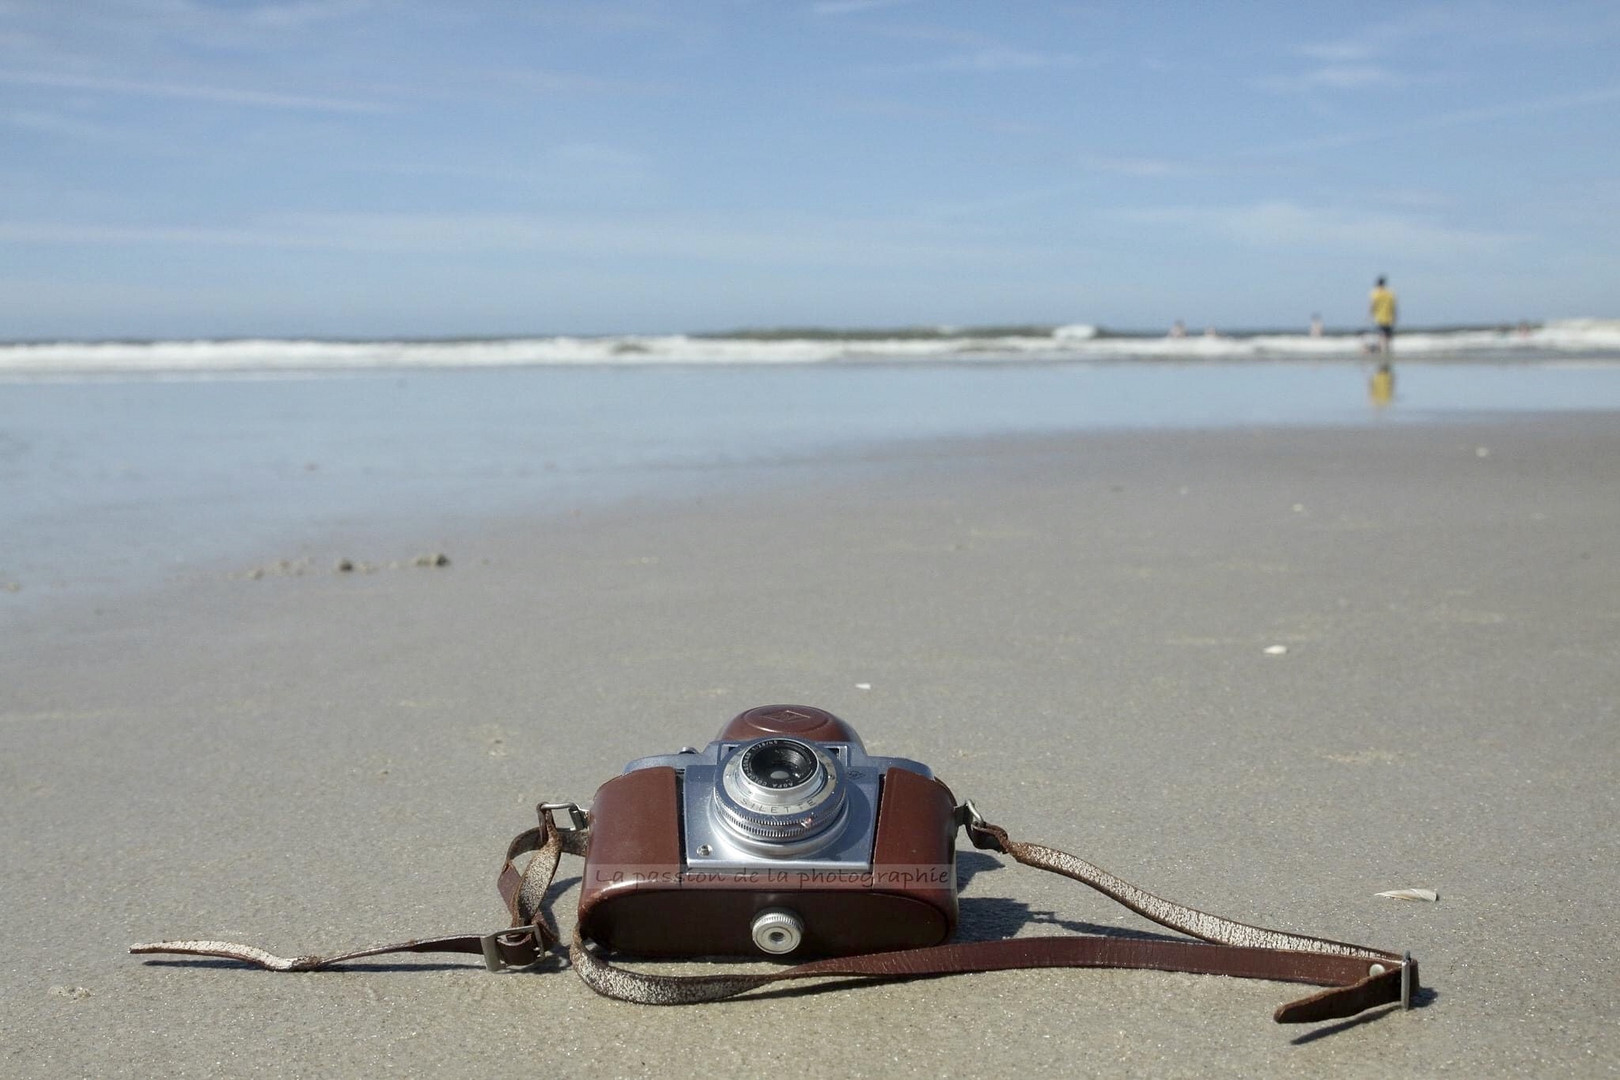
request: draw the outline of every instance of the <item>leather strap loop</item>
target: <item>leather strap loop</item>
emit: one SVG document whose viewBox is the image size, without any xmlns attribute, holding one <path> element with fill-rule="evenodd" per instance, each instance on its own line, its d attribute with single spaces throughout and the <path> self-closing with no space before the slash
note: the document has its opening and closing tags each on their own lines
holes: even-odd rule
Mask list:
<svg viewBox="0 0 1620 1080">
<path fill-rule="evenodd" d="M 584 982 L 602 995 L 639 1004 L 674 1005 L 718 1001 L 779 982 L 826 977 L 857 977 L 889 980 L 1020 969 L 1068 967 L 1143 969 L 1295 982 L 1337 984 L 1324 991 L 1278 1009 L 1273 1016 L 1278 1023 L 1310 1022 L 1352 1016 L 1373 1007 L 1400 1001 L 1400 971 L 1379 968 L 1377 974 L 1361 959 L 1251 947 L 1218 945 L 1159 939 L 1138 939 L 1086 935 L 997 940 L 828 959 L 770 972 L 695 976 L 667 976 L 627 970 L 606 962 L 576 936 L 570 947 L 571 962 Z"/>
<path fill-rule="evenodd" d="M 285 958 L 253 946 L 214 940 L 183 940 L 131 945 L 131 954 L 172 954 L 221 957 L 274 971 L 301 972 L 325 970 L 360 958 L 408 952 L 446 952 L 482 955 L 492 970 L 533 965 L 561 941 L 544 907 L 544 898 L 563 853 L 584 856 L 589 844 L 589 827 L 566 830 L 558 828 L 545 804 L 541 804 L 540 825 L 517 835 L 511 842 L 496 884 L 509 912 L 510 926 L 490 934 L 452 935 L 367 947 L 326 956 L 313 955 Z M 516 860 L 531 852 L 535 853 L 521 872 L 517 869 Z"/>
<path fill-rule="evenodd" d="M 1218 944 L 1343 955 L 1399 963 L 1402 957 L 1382 950 L 1244 924 L 1165 900 L 1068 853 L 1039 845 L 1009 840 L 1005 831 L 994 825 L 969 826 L 975 845 L 983 847 L 975 833 L 996 844 L 992 849 L 1009 855 L 1025 865 L 1066 876 L 1091 887 L 1150 920 L 1202 940 Z"/>
<path fill-rule="evenodd" d="M 1146 969 L 1308 983 L 1328 988 L 1275 1010 L 1278 1023 L 1304 1023 L 1343 1018 L 1386 1004 L 1407 1004 L 1417 985 L 1417 965 L 1408 957 L 1373 948 L 1251 926 L 1164 900 L 1063 851 L 1017 841 L 970 809 L 961 817 L 974 847 L 1005 853 L 1023 864 L 1078 880 L 1149 919 L 1202 940 L 1190 941 L 1093 935 L 1051 936 L 946 945 L 827 959 L 769 971 L 670 977 L 617 967 L 599 955 L 575 932 L 569 948 L 572 966 L 584 982 L 602 995 L 629 1002 L 666 1005 L 718 1001 L 776 983 L 816 978 L 901 979 L 1027 968 L 1080 967 Z M 317 971 L 361 958 L 400 952 L 482 953 L 491 969 L 535 963 L 560 942 L 544 901 L 563 853 L 584 856 L 590 843 L 586 816 L 572 808 L 574 829 L 560 829 L 552 815 L 555 804 L 541 804 L 539 825 L 513 838 L 497 882 L 511 921 L 508 929 L 489 934 L 440 937 L 365 948 L 328 956 L 279 957 L 255 947 L 210 940 L 170 941 L 132 946 L 130 952 L 217 956 L 277 971 Z M 521 872 L 516 860 L 533 853 Z"/>
</svg>

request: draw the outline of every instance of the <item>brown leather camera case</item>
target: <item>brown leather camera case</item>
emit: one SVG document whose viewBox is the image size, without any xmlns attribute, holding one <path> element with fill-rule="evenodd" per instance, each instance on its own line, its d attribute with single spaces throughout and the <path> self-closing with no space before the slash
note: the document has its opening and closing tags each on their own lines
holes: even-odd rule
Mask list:
<svg viewBox="0 0 1620 1080">
<path fill-rule="evenodd" d="M 592 828 L 578 910 L 583 936 L 612 951 L 650 957 L 761 956 L 751 937 L 751 921 L 764 908 L 788 908 L 799 916 L 804 926 L 803 942 L 788 960 L 934 945 L 947 941 L 955 927 L 958 912 L 954 873 L 955 800 L 945 784 L 899 767 L 886 770 L 882 782 L 871 873 L 803 884 L 765 871 L 752 880 L 698 878 L 683 873 L 678 777 L 674 768 L 663 766 L 635 770 L 606 782 L 596 792 L 591 810 Z M 730 741 L 784 733 L 807 741 L 860 741 L 854 731 L 833 715 L 809 707 L 752 709 L 731 721 L 718 737 Z M 949 867 L 929 880 L 908 880 L 907 868 Z"/>
</svg>

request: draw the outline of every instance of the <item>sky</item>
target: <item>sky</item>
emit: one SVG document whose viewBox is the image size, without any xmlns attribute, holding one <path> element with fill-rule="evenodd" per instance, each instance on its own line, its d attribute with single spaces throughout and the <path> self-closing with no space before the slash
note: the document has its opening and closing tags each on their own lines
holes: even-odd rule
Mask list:
<svg viewBox="0 0 1620 1080">
<path fill-rule="evenodd" d="M 1620 315 L 1620 6 L 1612 3 L 1043 3 L 1030 0 L 523 0 L 426 3 L 415 0 L 0 0 L 0 338 L 435 337 L 712 331 L 739 327 L 1090 324 L 1116 329 L 1294 327 L 1320 312 L 1331 327 L 1360 327 L 1373 277 L 1388 273 L 1408 326 Z"/>
</svg>

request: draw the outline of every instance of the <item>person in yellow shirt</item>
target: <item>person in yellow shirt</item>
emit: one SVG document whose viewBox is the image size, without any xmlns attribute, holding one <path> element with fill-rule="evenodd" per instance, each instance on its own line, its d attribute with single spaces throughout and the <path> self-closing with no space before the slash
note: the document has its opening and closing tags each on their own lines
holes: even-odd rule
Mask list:
<svg viewBox="0 0 1620 1080">
<path fill-rule="evenodd" d="M 1397 303 L 1395 294 L 1387 286 L 1385 276 L 1379 276 L 1369 298 L 1369 314 L 1378 328 L 1379 336 L 1379 351 L 1386 356 L 1392 354 L 1392 345 L 1397 314 Z"/>
</svg>

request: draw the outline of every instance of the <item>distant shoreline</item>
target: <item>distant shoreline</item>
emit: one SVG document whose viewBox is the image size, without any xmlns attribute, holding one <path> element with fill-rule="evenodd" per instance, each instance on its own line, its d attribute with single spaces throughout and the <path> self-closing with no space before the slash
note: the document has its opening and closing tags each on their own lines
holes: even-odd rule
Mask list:
<svg viewBox="0 0 1620 1080">
<path fill-rule="evenodd" d="M 1082 323 L 1060 326 L 1000 326 L 969 329 L 912 327 L 881 330 L 823 328 L 738 330 L 724 334 L 696 334 L 362 340 L 241 338 L 137 341 L 35 342 L 0 345 L 0 378 L 133 374 L 298 373 L 561 366 L 945 365 L 1159 362 L 1189 363 L 1364 360 L 1372 340 L 1366 332 L 1340 329 L 1317 334 L 1252 330 L 1171 335 L 1107 330 Z M 1570 319 L 1533 324 L 1408 329 L 1397 334 L 1395 354 L 1402 361 L 1528 362 L 1620 360 L 1620 320 Z"/>
<path fill-rule="evenodd" d="M 342 345 L 462 345 L 554 340 L 609 341 L 641 339 L 683 338 L 695 341 L 740 341 L 773 342 L 798 340 L 821 342 L 935 341 L 966 339 L 1052 338 L 1081 324 L 995 324 L 958 326 L 830 327 L 807 326 L 749 327 L 711 331 L 557 333 L 536 332 L 484 335 L 379 336 L 263 335 L 120 337 L 0 338 L 0 349 L 63 346 L 150 346 L 168 344 L 232 344 L 266 342 L 319 343 Z M 1528 330 L 1532 332 L 1566 323 L 1620 323 L 1620 319 L 1571 319 L 1540 321 L 1448 324 L 1402 327 L 1402 335 L 1513 334 Z M 1117 328 L 1084 324 L 1085 339 L 1137 341 L 1172 338 L 1165 329 Z M 1215 328 L 1217 337 L 1236 340 L 1311 336 L 1297 326 Z M 1321 339 L 1358 338 L 1369 332 L 1366 326 L 1324 327 Z M 1188 330 L 1186 340 L 1202 336 L 1203 330 Z"/>
</svg>

